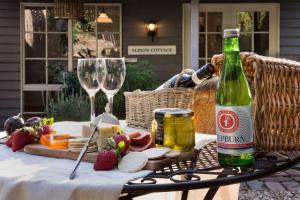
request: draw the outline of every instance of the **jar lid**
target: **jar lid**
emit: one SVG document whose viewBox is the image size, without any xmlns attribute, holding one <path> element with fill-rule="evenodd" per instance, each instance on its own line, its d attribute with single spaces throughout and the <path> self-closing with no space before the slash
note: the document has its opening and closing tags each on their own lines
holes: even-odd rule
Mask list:
<svg viewBox="0 0 300 200">
<path fill-rule="evenodd" d="M 165 117 L 185 117 L 192 116 L 195 114 L 189 109 L 173 108 L 162 108 L 158 109 L 155 109 L 153 112 L 155 117 L 160 117 L 164 116 Z"/>
</svg>

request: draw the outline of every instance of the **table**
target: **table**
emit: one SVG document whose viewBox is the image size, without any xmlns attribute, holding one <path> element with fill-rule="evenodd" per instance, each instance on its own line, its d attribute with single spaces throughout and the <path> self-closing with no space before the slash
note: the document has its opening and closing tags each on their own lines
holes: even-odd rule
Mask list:
<svg viewBox="0 0 300 200">
<path fill-rule="evenodd" d="M 192 161 L 182 162 L 160 170 L 155 171 L 146 177 L 138 180 L 127 183 L 124 187 L 122 192 L 123 194 L 119 199 L 131 199 L 135 197 L 155 192 L 182 191 L 181 199 L 183 200 L 187 199 L 189 190 L 208 188 L 210 188 L 206 194 L 204 199 L 207 200 L 213 199 L 220 186 L 234 184 L 264 177 L 276 172 L 287 169 L 300 162 L 300 152 L 271 153 L 257 152 L 255 154 L 255 161 L 252 167 L 228 167 L 224 168 L 219 165 L 217 160 L 216 143 L 211 143 L 197 153 L 195 159 Z M 201 180 L 200 174 L 215 175 L 218 177 L 207 180 Z M 163 184 L 157 183 L 157 178 L 170 179 L 172 183 Z"/>
</svg>

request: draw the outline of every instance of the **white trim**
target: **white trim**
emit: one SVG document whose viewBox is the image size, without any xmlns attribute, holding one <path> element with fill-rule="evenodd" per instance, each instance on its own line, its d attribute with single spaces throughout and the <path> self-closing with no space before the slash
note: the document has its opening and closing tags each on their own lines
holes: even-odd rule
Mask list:
<svg viewBox="0 0 300 200">
<path fill-rule="evenodd" d="M 190 6 L 188 3 L 184 3 L 182 7 L 182 29 L 182 58 L 183 64 L 182 69 L 191 68 L 191 64 L 190 59 L 191 55 L 190 50 L 191 49 L 190 46 L 190 24 Z"/>
<path fill-rule="evenodd" d="M 191 68 L 196 70 L 199 66 L 199 0 L 191 0 L 190 24 L 190 41 L 191 39 L 190 45 L 191 43 L 190 50 L 190 60 Z"/>
<path fill-rule="evenodd" d="M 68 60 L 67 58 L 68 64 L 68 71 L 73 71 L 73 31 L 72 31 L 68 31 Z M 73 26 L 72 23 L 73 23 L 72 19 L 68 19 L 68 30 L 70 29 L 72 30 Z"/>
<path fill-rule="evenodd" d="M 49 85 L 43 84 L 26 84 L 25 86 L 24 84 L 23 91 L 61 91 L 61 89 L 62 85 L 60 84 L 47 84 Z"/>
</svg>

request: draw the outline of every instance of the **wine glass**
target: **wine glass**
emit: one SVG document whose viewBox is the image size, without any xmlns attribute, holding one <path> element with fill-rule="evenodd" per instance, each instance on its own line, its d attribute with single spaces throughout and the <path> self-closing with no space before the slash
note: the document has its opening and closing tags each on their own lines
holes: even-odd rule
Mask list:
<svg viewBox="0 0 300 200">
<path fill-rule="evenodd" d="M 81 85 L 88 94 L 90 99 L 91 107 L 91 116 L 90 120 L 93 121 L 95 118 L 95 96 L 96 94 L 100 89 L 103 84 L 106 74 L 106 66 L 105 68 L 106 63 L 104 58 L 89 58 L 87 59 L 78 59 L 77 72 L 78 78 Z"/>
<path fill-rule="evenodd" d="M 123 84 L 125 79 L 126 72 L 125 59 L 123 58 L 106 58 L 106 64 L 107 74 L 105 78 L 104 79 L 104 83 L 100 85 L 102 90 L 106 95 L 108 100 L 108 104 L 106 105 L 105 110 L 108 113 L 112 114 L 113 110 L 113 98 L 115 94 L 119 91 Z"/>
</svg>

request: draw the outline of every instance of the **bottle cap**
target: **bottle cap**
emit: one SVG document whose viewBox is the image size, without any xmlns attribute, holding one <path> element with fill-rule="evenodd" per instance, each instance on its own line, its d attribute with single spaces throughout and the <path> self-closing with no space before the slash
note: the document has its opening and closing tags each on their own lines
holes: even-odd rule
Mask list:
<svg viewBox="0 0 300 200">
<path fill-rule="evenodd" d="M 235 37 L 239 37 L 239 29 L 237 28 L 233 28 L 235 29 L 224 29 L 224 38 Z"/>
</svg>

